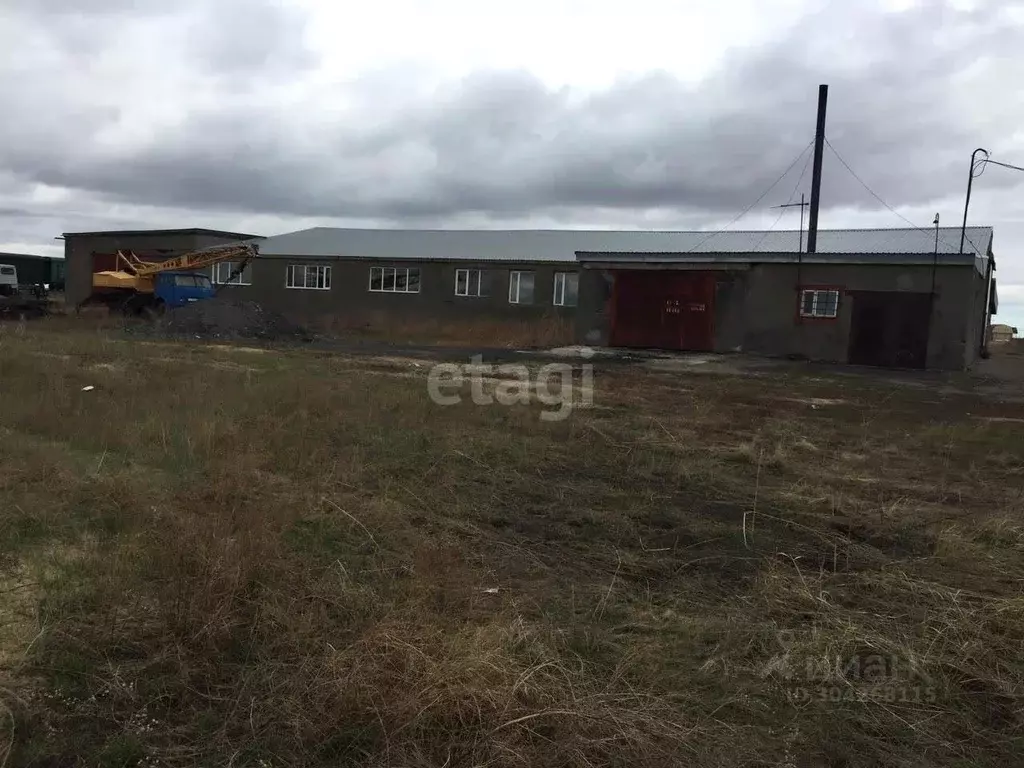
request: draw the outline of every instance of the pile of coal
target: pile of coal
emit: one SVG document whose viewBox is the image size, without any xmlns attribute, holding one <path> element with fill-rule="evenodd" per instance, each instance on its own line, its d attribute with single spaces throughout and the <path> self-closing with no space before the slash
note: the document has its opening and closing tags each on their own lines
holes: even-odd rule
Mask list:
<svg viewBox="0 0 1024 768">
<path fill-rule="evenodd" d="M 215 298 L 196 302 L 170 310 L 150 323 L 133 325 L 133 330 L 148 331 L 161 336 L 209 339 L 256 339 L 272 341 L 287 340 L 311 341 L 314 335 L 307 329 L 289 320 L 277 312 L 266 309 L 254 302 L 241 302 Z"/>
</svg>

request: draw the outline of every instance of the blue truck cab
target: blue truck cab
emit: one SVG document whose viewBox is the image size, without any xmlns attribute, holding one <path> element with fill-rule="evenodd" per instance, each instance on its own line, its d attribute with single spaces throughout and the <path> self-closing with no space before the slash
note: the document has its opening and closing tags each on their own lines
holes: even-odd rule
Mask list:
<svg viewBox="0 0 1024 768">
<path fill-rule="evenodd" d="M 192 272 L 163 272 L 154 276 L 154 296 L 168 309 L 176 308 L 198 301 L 211 298 L 215 295 L 210 278 L 204 274 Z"/>
</svg>

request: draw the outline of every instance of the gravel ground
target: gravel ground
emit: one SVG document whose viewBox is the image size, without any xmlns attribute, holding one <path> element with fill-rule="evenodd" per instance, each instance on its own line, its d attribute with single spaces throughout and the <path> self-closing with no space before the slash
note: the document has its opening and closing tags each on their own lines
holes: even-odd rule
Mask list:
<svg viewBox="0 0 1024 768">
<path fill-rule="evenodd" d="M 311 341 L 315 336 L 309 330 L 254 302 L 239 302 L 220 299 L 208 299 L 170 310 L 155 322 L 134 324 L 129 328 L 134 332 L 148 332 L 154 335 L 208 339 L 246 339 Z"/>
</svg>

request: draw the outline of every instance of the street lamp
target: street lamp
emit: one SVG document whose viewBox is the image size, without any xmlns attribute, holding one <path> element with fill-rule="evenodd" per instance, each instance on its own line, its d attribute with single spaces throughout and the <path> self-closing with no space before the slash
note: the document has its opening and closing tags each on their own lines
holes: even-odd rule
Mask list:
<svg viewBox="0 0 1024 768">
<path fill-rule="evenodd" d="M 959 253 L 963 253 L 964 244 L 968 211 L 970 201 L 973 178 L 982 174 L 975 172 L 980 168 L 984 171 L 984 164 L 988 159 L 990 153 L 983 148 L 976 148 L 972 154 L 969 175 L 960 242 Z M 977 155 L 982 152 L 985 157 L 982 161 L 977 161 Z"/>
<path fill-rule="evenodd" d="M 963 250 L 966 232 L 966 226 L 973 179 L 983 174 L 986 167 L 990 164 L 1018 171 L 1024 171 L 1024 167 L 992 160 L 988 151 L 983 148 L 976 148 L 972 154 L 962 226 L 959 253 L 963 255 Z M 989 253 L 987 259 L 985 304 L 979 346 L 982 357 L 988 357 L 987 343 L 988 327 L 991 318 L 990 311 L 992 296 L 992 274 L 995 268 L 993 256 Z M 981 159 L 976 158 L 979 153 L 985 156 Z M 978 256 L 986 257 L 979 253 Z"/>
<path fill-rule="evenodd" d="M 959 253 L 963 254 L 968 210 L 970 201 L 973 178 L 981 176 L 988 164 L 1019 171 L 1024 171 L 1024 167 L 998 161 L 991 160 L 989 152 L 983 148 L 976 148 L 971 156 L 971 161 L 964 212 L 961 235 Z M 979 153 L 985 155 L 981 160 L 976 159 Z"/>
</svg>

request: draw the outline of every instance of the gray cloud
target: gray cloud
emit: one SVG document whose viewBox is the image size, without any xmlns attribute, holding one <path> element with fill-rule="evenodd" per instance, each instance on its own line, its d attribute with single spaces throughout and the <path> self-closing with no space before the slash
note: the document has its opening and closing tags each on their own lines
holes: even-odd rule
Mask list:
<svg viewBox="0 0 1024 768">
<path fill-rule="evenodd" d="M 281 74 L 294 75 L 315 65 L 318 59 L 304 44 L 306 21 L 302 14 L 274 0 L 219 0 L 198 6 L 193 14 L 188 29 L 189 53 L 196 57 L 206 71 L 215 76 L 242 75 L 251 82 Z"/>
<path fill-rule="evenodd" d="M 933 1 L 900 14 L 880 14 L 857 4 L 835 4 L 804 19 L 778 40 L 759 48 L 733 51 L 715 73 L 693 87 L 665 73 L 648 73 L 595 93 L 549 88 L 528 72 L 478 72 L 431 92 L 395 99 L 405 73 L 394 70 L 353 83 L 342 95 L 325 88 L 288 103 L 261 98 L 261 89 L 299 75 L 316 62 L 303 43 L 303 18 L 274 2 L 187 3 L 176 25 L 167 20 L 170 41 L 186 41 L 185 54 L 171 59 L 215 94 L 199 100 L 187 92 L 171 94 L 181 115 L 120 143 L 106 138 L 114 126 L 135 120 L 131 104 L 112 105 L 61 81 L 59 68 L 75 61 L 79 44 L 101 56 L 117 40 L 117 18 L 131 5 L 141 23 L 160 18 L 162 5 L 95 0 L 85 13 L 69 14 L 65 3 L 49 2 L 18 5 L 57 49 L 34 83 L 15 64 L 0 64 L 0 95 L 17 119 L 0 126 L 0 165 L 27 187 L 33 184 L 70 188 L 108 204 L 137 203 L 181 209 L 434 221 L 474 212 L 499 219 L 596 209 L 609 216 L 651 208 L 675 210 L 684 217 L 726 218 L 754 200 L 811 141 L 817 82 L 831 83 L 828 137 L 862 177 L 893 205 L 915 206 L 961 194 L 969 150 L 995 136 L 1013 137 L 1024 116 L 1013 102 L 978 104 L 976 88 L 994 79 L 1014 87 L 1023 60 L 1017 50 L 1021 29 L 991 3 L 966 13 Z M 879 204 L 828 154 L 823 199 L 825 207 L 877 209 Z M 791 193 L 803 166 L 802 160 L 764 203 L 777 205 Z M 359 108 L 341 116 L 323 108 L 340 95 L 353 99 Z M 985 185 L 1021 189 L 1024 178 L 990 173 Z M 1018 133 L 1004 148 L 1024 154 L 1024 142 Z M 372 96 L 378 88 L 389 95 L 378 104 Z M 809 169 L 800 187 L 809 189 Z"/>
</svg>

